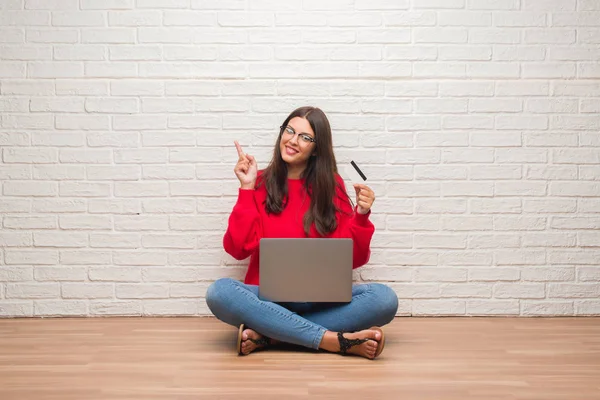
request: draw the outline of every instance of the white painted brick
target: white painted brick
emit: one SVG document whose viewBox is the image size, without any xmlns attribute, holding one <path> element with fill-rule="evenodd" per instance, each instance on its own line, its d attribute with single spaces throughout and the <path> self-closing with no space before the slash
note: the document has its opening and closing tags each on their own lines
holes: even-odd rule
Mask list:
<svg viewBox="0 0 600 400">
<path fill-rule="evenodd" d="M 59 225 L 61 229 L 74 230 L 90 230 L 97 229 L 102 230 L 111 229 L 112 225 L 110 216 L 92 215 L 83 216 L 77 215 L 61 215 L 59 218 Z"/>
<path fill-rule="evenodd" d="M 29 111 L 29 103 L 26 99 L 16 98 L 8 98 L 0 99 L 0 111 L 5 112 L 25 112 Z M 10 133 L 3 133 L 2 136 L 7 138 Z M 0 139 L 0 142 L 5 142 L 3 141 L 7 139 Z M 19 136 L 25 136 L 24 134 Z"/>
<path fill-rule="evenodd" d="M 8 283 L 6 286 L 6 299 L 50 299 L 59 297 L 59 287 L 58 283 Z"/>
<path fill-rule="evenodd" d="M 519 315 L 519 301 L 515 300 L 468 300 L 466 307 L 466 314 L 474 316 L 487 316 L 510 315 Z"/>
<path fill-rule="evenodd" d="M 0 232 L 0 246 L 5 247 L 28 247 L 32 246 L 32 242 L 31 235 L 27 233 L 21 232 Z"/>
<path fill-rule="evenodd" d="M 189 315 L 197 315 L 200 309 L 200 304 L 195 300 L 148 300 L 143 302 L 143 315 L 148 316 L 159 316 L 157 315 L 166 316 Z"/>
<path fill-rule="evenodd" d="M 526 316 L 550 316 L 573 315 L 574 310 L 573 301 L 523 301 L 521 304 L 521 315 Z"/>
<path fill-rule="evenodd" d="M 152 11 L 154 10 L 146 11 L 140 11 L 137 10 L 133 11 L 108 11 L 108 26 L 140 27 L 151 26 L 160 26 L 162 22 L 162 16 L 160 11 Z M 165 12 L 165 18 L 167 15 L 171 16 L 170 12 Z"/>
<path fill-rule="evenodd" d="M 25 43 L 25 30 L 20 28 L 0 28 L 0 43 Z"/>
<path fill-rule="evenodd" d="M 164 284 L 124 284 L 117 284 L 116 289 L 116 297 L 122 299 L 152 299 L 169 298 L 169 286 Z"/>
<path fill-rule="evenodd" d="M 467 9 L 488 10 L 516 10 L 520 9 L 520 0 L 467 0 Z"/>
<path fill-rule="evenodd" d="M 206 46 L 189 46 L 167 45 L 163 47 L 163 56 L 165 60 L 174 61 L 197 61 L 216 60 L 218 56 L 218 48 Z M 160 59 L 160 53 L 156 50 L 154 53 L 153 59 Z"/>
<path fill-rule="evenodd" d="M 456 149 L 444 149 L 442 152 L 442 162 L 447 163 L 488 163 L 493 162 L 494 158 L 494 151 L 491 149 L 472 149 L 458 148 Z"/>
<path fill-rule="evenodd" d="M 419 249 L 427 248 L 440 249 L 466 249 L 466 235 L 458 235 L 422 234 L 414 234 L 414 248 Z"/>
<path fill-rule="evenodd" d="M 600 247 L 600 235 L 596 232 L 579 232 L 578 235 L 578 244 L 583 247 Z"/>
<path fill-rule="evenodd" d="M 475 44 L 517 44 L 521 42 L 519 31 L 510 31 L 505 29 L 487 28 L 471 28 L 469 31 L 469 42 Z"/>
<path fill-rule="evenodd" d="M 97 11 L 83 11 L 77 10 L 79 11 L 52 12 L 52 25 L 62 27 L 84 27 L 105 26 L 106 22 L 106 17 L 105 13 Z"/>
<path fill-rule="evenodd" d="M 475 62 L 467 64 L 467 75 L 478 78 L 516 78 L 520 76 L 520 72 L 519 65 L 515 65 L 514 63 L 492 62 L 481 63 Z"/>
<path fill-rule="evenodd" d="M 570 13 L 566 12 L 565 13 L 557 12 L 552 14 L 552 26 L 564 27 L 565 26 L 575 26 L 579 27 L 592 26 L 600 26 L 600 12 L 589 11 L 591 12 L 574 12 Z"/>
<path fill-rule="evenodd" d="M 15 114 L 17 115 L 9 115 L 3 116 L 2 121 L 2 127 L 6 129 L 20 129 L 43 130 L 49 130 L 53 128 L 54 123 L 54 119 L 52 115 L 33 115 L 29 114 L 21 115 Z"/>
<path fill-rule="evenodd" d="M 577 169 L 573 166 L 562 166 L 542 165 L 538 166 L 534 165 L 526 166 L 526 175 L 525 173 L 527 179 L 543 179 L 547 180 L 562 179 L 576 179 L 577 173 Z"/>
<path fill-rule="evenodd" d="M 600 192 L 600 183 L 578 182 L 550 182 L 549 194 L 555 196 L 573 197 L 584 196 L 589 196 L 594 197 L 599 196 Z"/>
<path fill-rule="evenodd" d="M 132 9 L 134 6 L 134 0 L 106 0 L 99 2 L 96 0 L 81 0 L 80 5 L 81 9 L 119 10 L 123 10 Z"/>
<path fill-rule="evenodd" d="M 519 280 L 520 276 L 519 269 L 515 268 L 499 267 L 495 267 L 483 268 L 469 268 L 469 281 L 487 281 L 491 282 L 500 281 L 515 281 Z"/>
<path fill-rule="evenodd" d="M 14 179 L 16 180 L 31 179 L 32 175 L 32 171 L 30 166 L 13 165 L 11 166 L 4 166 L 0 167 L 0 179 L 5 180 Z M 39 177 L 34 179 L 40 179 Z"/>
<path fill-rule="evenodd" d="M 148 199 L 142 201 L 142 208 L 145 213 L 172 214 L 190 214 L 194 212 L 195 208 L 195 200 L 191 199 L 174 199 L 171 198 L 167 199 Z"/>
<path fill-rule="evenodd" d="M 52 59 L 52 49 L 44 46 L 0 46 L 0 56 L 4 60 L 20 60 L 25 61 L 48 60 Z"/>
<path fill-rule="evenodd" d="M 114 81 L 110 82 L 110 92 L 112 96 L 161 96 L 165 94 L 165 82 L 157 82 L 138 80 L 130 80 L 124 79 L 122 80 Z"/>
<path fill-rule="evenodd" d="M 148 130 L 167 129 L 167 116 L 151 116 L 133 115 L 129 116 L 117 115 L 112 118 L 113 129 L 118 131 L 135 130 Z"/>
<path fill-rule="evenodd" d="M 502 231 L 513 231 L 544 230 L 547 225 L 547 221 L 544 217 L 516 216 L 494 216 L 493 226 L 495 230 Z"/>
<path fill-rule="evenodd" d="M 90 281 L 129 282 L 137 282 L 141 281 L 141 268 L 137 267 L 122 267 L 113 266 L 109 267 L 90 267 L 89 274 Z"/>
<path fill-rule="evenodd" d="M 466 312 L 466 305 L 465 301 L 455 300 L 414 300 L 412 306 L 412 315 L 419 316 L 455 316 L 464 315 Z"/>
<path fill-rule="evenodd" d="M 87 247 L 88 243 L 88 238 L 87 234 L 83 233 L 57 232 L 33 232 L 33 245 L 37 247 L 71 247 L 76 248 Z"/>
<path fill-rule="evenodd" d="M 560 63 L 528 63 L 522 65 L 522 76 L 526 78 L 554 78 L 558 79 L 563 78 L 571 78 L 576 76 L 576 68 L 575 64 L 567 64 L 562 62 Z"/>
<path fill-rule="evenodd" d="M 94 181 L 99 180 L 121 181 L 122 180 L 139 180 L 141 177 L 141 168 L 137 166 L 120 165 L 116 166 L 97 166 L 91 165 L 86 168 L 87 174 L 87 178 Z M 116 187 L 115 192 L 116 194 Z"/>
<path fill-rule="evenodd" d="M 192 113 L 194 110 L 194 103 L 193 99 L 167 98 L 144 98 L 142 101 L 142 111 L 145 113 Z"/>
<path fill-rule="evenodd" d="M 119 214 L 139 214 L 141 211 L 141 205 L 138 201 L 131 199 L 126 200 L 114 199 L 89 199 L 89 207 L 88 211 L 91 213 L 102 214 L 102 213 Z"/>
<path fill-rule="evenodd" d="M 59 300 L 34 301 L 34 312 L 35 316 L 87 316 L 87 303 L 83 301 Z"/>
<path fill-rule="evenodd" d="M 549 93 L 549 84 L 543 81 L 539 82 L 529 82 L 507 81 L 502 81 L 497 83 L 496 88 L 496 94 L 499 96 L 547 96 Z"/>
<path fill-rule="evenodd" d="M 3 184 L 3 194 L 6 196 L 20 196 L 41 197 L 56 196 L 58 193 L 58 187 L 56 182 L 38 181 L 15 181 L 5 181 Z"/>
<path fill-rule="evenodd" d="M 185 180 L 194 179 L 195 175 L 195 170 L 193 166 L 187 165 L 171 165 L 167 166 L 144 166 L 142 170 L 142 175 L 143 179 L 175 180 Z"/>
<path fill-rule="evenodd" d="M 578 148 L 574 149 L 559 149 L 553 150 L 552 157 L 554 163 L 561 164 L 596 164 L 600 163 L 600 155 L 597 150 L 591 149 L 587 149 Z"/>
<path fill-rule="evenodd" d="M 469 99 L 469 111 L 475 113 L 490 113 L 513 112 L 519 112 L 523 110 L 522 100 L 512 99 L 489 99 L 487 98 L 481 99 Z M 509 116 L 504 116 L 505 119 Z"/>
<path fill-rule="evenodd" d="M 0 317 L 25 317 L 33 315 L 33 305 L 31 301 L 9 301 L 3 300 L 2 304 L 0 304 Z"/>
<path fill-rule="evenodd" d="M 471 214 L 513 214 L 521 212 L 521 199 L 494 198 L 490 199 L 480 198 L 476 198 L 469 201 Z"/>
<path fill-rule="evenodd" d="M 408 252 L 386 251 L 383 256 L 383 260 L 386 265 L 397 265 L 420 266 L 433 266 L 437 264 L 437 254 L 433 253 L 417 252 Z M 414 289 L 419 290 L 419 288 L 417 287 Z M 433 285 L 429 286 L 432 287 Z"/>
<path fill-rule="evenodd" d="M 600 225 L 600 218 L 588 217 L 553 217 L 551 221 L 551 227 L 558 229 L 597 229 Z"/>
<path fill-rule="evenodd" d="M 466 99 L 415 99 L 415 112 L 419 114 L 435 114 L 458 113 L 466 113 L 468 104 Z"/>
<path fill-rule="evenodd" d="M 117 197 L 163 197 L 168 195 L 168 182 L 118 182 L 114 184 L 114 195 Z"/>
<path fill-rule="evenodd" d="M 163 54 L 160 47 L 156 46 L 148 46 L 140 45 L 134 46 L 121 45 L 109 48 L 109 60 L 122 61 L 139 60 L 137 61 L 159 60 L 162 58 Z"/>
<path fill-rule="evenodd" d="M 494 191 L 494 187 L 492 183 L 482 182 L 475 183 L 465 182 L 455 182 L 451 183 L 447 182 L 442 182 L 442 192 L 443 196 L 458 196 L 460 197 L 465 196 L 472 197 L 485 197 L 492 196 Z"/>
<path fill-rule="evenodd" d="M 6 11 L 4 9 L 0 16 L 0 26 L 50 26 L 50 13 L 46 11 L 38 11 L 10 10 Z"/>
<path fill-rule="evenodd" d="M 439 59 L 442 60 L 460 60 L 491 60 L 492 56 L 492 49 L 488 46 L 484 47 L 474 46 L 439 46 Z"/>
<path fill-rule="evenodd" d="M 88 250 L 79 250 L 75 251 L 65 250 L 60 250 L 60 260 L 61 264 L 66 265 L 107 265 L 111 264 L 111 252 Z"/>
<path fill-rule="evenodd" d="M 523 247 L 572 247 L 576 245 L 577 240 L 575 234 L 555 233 L 549 233 L 526 233 L 523 237 Z"/>
<path fill-rule="evenodd" d="M 61 149 L 59 157 L 60 162 L 65 163 L 78 163 L 101 164 L 106 164 L 111 162 L 111 154 L 110 150 L 98 150 L 76 149 Z"/>
<path fill-rule="evenodd" d="M 573 281 L 575 277 L 575 268 L 571 267 L 549 267 L 545 266 L 543 267 L 531 267 L 523 268 L 521 272 L 521 280 L 526 281 L 548 282 L 557 281 Z M 552 289 L 550 286 L 550 292 Z"/>
<path fill-rule="evenodd" d="M 446 166 L 423 166 L 419 165 L 415 167 L 415 171 L 414 175 L 416 179 L 431 180 L 459 180 L 467 178 L 467 169 L 464 167 L 458 167 L 454 166 L 450 167 Z"/>
<path fill-rule="evenodd" d="M 440 184 L 437 182 L 394 182 L 387 184 L 386 193 L 391 197 L 436 197 L 440 196 Z"/>
<path fill-rule="evenodd" d="M 142 313 L 142 303 L 138 301 L 94 301 L 89 303 L 90 315 L 108 315 L 131 316 L 140 316 Z"/>
<path fill-rule="evenodd" d="M 493 117 L 489 116 L 464 115 L 451 115 L 442 117 L 442 126 L 446 129 L 492 129 L 494 122 Z"/>
<path fill-rule="evenodd" d="M 387 118 L 386 123 L 389 131 L 410 131 L 419 130 L 417 131 L 437 130 L 441 130 L 441 122 L 439 116 L 418 116 L 414 115 L 412 116 L 399 116 Z"/>
<path fill-rule="evenodd" d="M 91 96 L 108 94 L 108 86 L 106 82 L 85 80 L 61 80 L 56 81 L 56 95 L 89 95 Z"/>
<path fill-rule="evenodd" d="M 134 234 L 124 234 L 102 233 L 94 234 L 90 234 L 90 247 L 95 248 L 141 248 L 141 239 L 140 235 Z"/>
<path fill-rule="evenodd" d="M 438 55 L 437 47 L 433 46 L 422 46 L 390 45 L 385 47 L 385 53 L 384 58 L 390 60 L 400 60 L 423 61 L 430 60 L 428 61 L 436 60 Z"/>
<path fill-rule="evenodd" d="M 22 163 L 41 164 L 56 163 L 58 160 L 56 149 L 50 148 L 37 148 L 33 147 L 27 148 L 19 148 L 17 147 L 13 148 L 9 147 L 3 149 L 2 155 L 4 163 Z"/>
<path fill-rule="evenodd" d="M 438 12 L 438 24 L 441 26 L 459 26 L 463 27 L 468 26 L 490 26 L 492 21 L 492 15 L 490 12 L 468 11 L 460 10 L 462 11 L 442 11 Z"/>
<path fill-rule="evenodd" d="M 25 0 L 25 9 L 29 9 L 52 10 L 78 10 L 78 0 Z"/>
<path fill-rule="evenodd" d="M 114 285 L 110 283 L 61 283 L 61 294 L 63 299 L 94 299 L 113 298 L 115 292 Z"/>
<path fill-rule="evenodd" d="M 468 132 L 444 132 L 440 133 L 430 132 L 418 132 L 416 135 L 416 139 L 415 143 L 416 147 L 435 147 L 439 146 L 444 147 L 461 147 L 468 146 L 469 140 Z M 410 147 L 412 141 L 410 141 L 406 147 Z M 412 137 L 408 137 L 407 139 L 412 139 Z"/>
<path fill-rule="evenodd" d="M 493 47 L 492 56 L 492 60 L 503 61 L 543 61 L 546 56 L 546 48 L 543 46 L 525 46 L 521 45 L 517 46 L 501 45 L 497 45 Z"/>
<path fill-rule="evenodd" d="M 111 191 L 111 185 L 108 183 L 100 183 L 78 182 L 59 182 L 59 192 L 60 196 L 67 197 L 105 197 L 109 195 Z"/>
<path fill-rule="evenodd" d="M 130 78 L 138 75 L 136 63 L 129 62 L 125 62 L 113 63 L 115 64 L 100 62 L 87 62 L 85 65 L 85 76 L 88 78 Z"/>
<path fill-rule="evenodd" d="M 600 113 L 600 99 L 597 100 L 593 99 L 584 99 L 580 100 L 580 112 L 583 113 Z"/>
<path fill-rule="evenodd" d="M 544 29 L 532 29 L 524 31 L 524 42 L 528 44 L 570 44 L 575 43 L 576 37 L 576 31 L 573 29 L 550 29 L 546 28 Z M 550 50 L 553 51 L 552 47 Z"/>
<path fill-rule="evenodd" d="M 169 224 L 168 216 L 150 216 L 144 215 L 128 216 L 122 215 L 124 216 L 118 216 L 114 218 L 114 225 L 115 231 L 129 231 L 133 232 L 142 231 L 164 231 L 168 230 Z"/>
<path fill-rule="evenodd" d="M 467 269 L 458 268 L 423 267 L 415 269 L 415 282 L 463 282 L 467 280 Z"/>
<path fill-rule="evenodd" d="M 522 7 L 523 10 L 530 10 L 553 11 L 574 11 L 576 8 L 576 0 L 523 0 Z"/>
<path fill-rule="evenodd" d="M 32 209 L 34 212 L 47 213 L 79 213 L 87 211 L 87 201 L 80 199 L 36 199 L 33 203 Z"/>
<path fill-rule="evenodd" d="M 586 298 L 597 299 L 600 294 L 600 284 L 596 283 L 550 283 L 548 286 L 548 298 L 566 298 L 570 299 L 577 298 Z"/>
<path fill-rule="evenodd" d="M 170 284 L 170 297 L 175 298 L 187 297 L 198 298 L 204 298 L 207 290 L 210 285 L 209 283 L 177 283 L 173 284 Z"/>
<path fill-rule="evenodd" d="M 469 173 L 470 179 L 475 180 L 494 180 L 515 179 L 519 179 L 522 177 L 521 166 L 474 166 L 469 168 Z"/>
<path fill-rule="evenodd" d="M 55 216 L 47 217 L 38 217 L 4 216 L 3 226 L 6 228 L 15 229 L 57 229 L 57 221 Z M 21 211 L 22 210 L 15 207 L 5 207 L 9 210 Z"/>
<path fill-rule="evenodd" d="M 418 9 L 444 9 L 465 8 L 465 0 L 420 0 L 414 4 L 413 3 L 413 8 Z"/>
<path fill-rule="evenodd" d="M 518 235 L 508 234 L 474 234 L 469 237 L 468 244 L 468 248 L 479 249 L 508 248 L 515 248 L 520 247 L 520 238 Z"/>
<path fill-rule="evenodd" d="M 75 166 L 55 165 L 49 166 L 33 166 L 33 178 L 43 180 L 80 180 L 85 179 L 85 172 L 84 167 L 80 166 Z"/>
<path fill-rule="evenodd" d="M 388 215 L 386 219 L 386 225 L 390 231 L 429 231 L 435 231 L 439 230 L 440 225 L 438 216 L 412 216 L 392 215 Z"/>
<path fill-rule="evenodd" d="M 521 197 L 534 196 L 544 196 L 547 192 L 547 182 L 534 182 L 512 181 L 504 181 L 494 183 L 494 196 L 517 196 Z"/>
<path fill-rule="evenodd" d="M 592 82 L 583 82 L 561 81 L 553 82 L 553 96 L 578 96 L 582 97 L 595 96 L 595 97 L 600 96 L 600 83 Z"/>
<path fill-rule="evenodd" d="M 523 204 L 523 211 L 527 213 L 571 213 L 576 211 L 577 207 L 575 199 L 524 199 Z"/>
<path fill-rule="evenodd" d="M 189 7 L 189 0 L 137 0 L 137 8 L 164 8 L 168 9 L 187 8 Z"/>
<path fill-rule="evenodd" d="M 543 163 L 547 162 L 548 157 L 547 150 L 543 149 L 529 149 L 525 148 L 517 149 L 505 149 L 501 148 L 496 150 L 496 154 L 495 158 L 498 163 L 523 163 L 527 162 L 534 163 Z"/>
<path fill-rule="evenodd" d="M 452 283 L 448 284 L 441 284 L 441 297 L 462 298 L 490 298 L 492 294 L 492 284 L 484 283 Z"/>
<path fill-rule="evenodd" d="M 528 250 L 520 249 L 518 250 L 502 250 L 494 252 L 494 257 L 497 265 L 539 265 L 545 263 L 546 259 L 546 253 L 542 250 Z"/>
<path fill-rule="evenodd" d="M 87 280 L 88 273 L 87 272 L 87 267 L 70 267 L 61 266 L 57 267 L 36 267 L 34 271 L 34 276 L 36 281 L 52 281 L 50 282 L 59 281 L 83 281 Z"/>
<path fill-rule="evenodd" d="M 114 155 L 115 161 L 116 163 L 143 164 L 149 164 L 166 163 L 168 154 L 166 149 L 127 149 L 123 150 L 115 150 Z"/>
<path fill-rule="evenodd" d="M 497 283 L 494 285 L 493 294 L 494 298 L 503 299 L 511 298 L 528 299 L 536 299 L 545 297 L 545 285 L 542 283 Z"/>
<path fill-rule="evenodd" d="M 585 213 L 589 212 L 593 213 L 596 212 L 600 212 L 600 199 L 587 199 L 583 198 L 585 199 L 579 199 L 578 202 L 578 210 Z"/>
<path fill-rule="evenodd" d="M 303 3 L 303 9 L 308 10 L 340 10 L 344 11 L 352 8 L 355 2 L 351 0 L 332 0 L 326 3 L 316 0 L 305 0 Z M 406 5 L 407 1 L 405 0 L 401 0 L 401 4 Z M 360 4 L 356 4 L 357 8 L 359 8 Z M 362 0 L 358 0 L 359 3 Z"/>
<path fill-rule="evenodd" d="M 569 265 L 578 264 L 593 265 L 597 265 L 598 257 L 600 257 L 600 252 L 596 251 L 584 251 L 580 250 L 576 252 L 570 251 L 561 250 L 559 251 L 548 251 L 548 262 L 554 264 L 565 264 Z"/>
<path fill-rule="evenodd" d="M 597 315 L 600 311 L 600 301 L 594 300 L 586 300 L 582 301 L 575 301 L 575 306 L 576 308 L 575 313 L 577 315 Z"/>
<path fill-rule="evenodd" d="M 129 265 L 142 266 L 155 265 L 159 266 L 167 264 L 167 254 L 163 253 L 154 252 L 146 251 L 124 251 L 120 250 L 113 253 L 113 261 L 115 265 Z"/>
<path fill-rule="evenodd" d="M 508 12 L 501 11 L 493 14 L 493 25 L 499 27 L 542 27 L 547 25 L 547 18 L 546 14 L 541 12 L 519 11 L 506 11 Z"/>
<path fill-rule="evenodd" d="M 577 31 L 578 35 L 577 36 L 578 42 L 582 43 L 591 44 L 596 44 L 600 43 L 600 29 L 596 28 L 578 28 Z"/>
<path fill-rule="evenodd" d="M 414 28 L 413 31 L 414 43 L 467 43 L 467 30 L 463 28 Z"/>
</svg>

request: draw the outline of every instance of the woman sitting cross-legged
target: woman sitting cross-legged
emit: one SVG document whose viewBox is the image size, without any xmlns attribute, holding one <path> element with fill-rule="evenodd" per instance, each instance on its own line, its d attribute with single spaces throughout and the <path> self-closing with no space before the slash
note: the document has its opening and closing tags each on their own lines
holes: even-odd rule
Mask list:
<svg viewBox="0 0 600 400">
<path fill-rule="evenodd" d="M 365 265 L 370 257 L 370 244 L 375 228 L 369 218 L 375 197 L 373 191 L 365 184 L 354 184 L 357 206 L 353 207 L 342 180 L 338 174 L 332 143 L 332 136 L 328 119 L 320 109 L 312 107 L 302 107 L 293 111 L 284 121 L 278 135 L 272 160 L 266 169 L 259 171 L 254 157 L 244 153 L 240 145 L 235 142 L 239 157 L 234 171 L 240 182 L 237 201 L 231 213 L 223 242 L 225 250 L 236 259 L 240 260 L 251 257 L 244 282 L 226 278 L 219 279 L 210 286 L 206 295 L 207 304 L 215 316 L 222 321 L 239 328 L 238 341 L 238 353 L 243 355 L 281 342 L 346 354 L 354 354 L 372 359 L 380 355 L 386 343 L 382 326 L 391 322 L 397 312 L 398 300 L 394 291 L 387 286 L 377 283 L 352 285 L 352 300 L 348 303 L 278 303 L 261 300 L 258 296 L 259 272 L 258 250 L 260 238 L 351 238 L 353 242 L 353 269 Z"/>
</svg>

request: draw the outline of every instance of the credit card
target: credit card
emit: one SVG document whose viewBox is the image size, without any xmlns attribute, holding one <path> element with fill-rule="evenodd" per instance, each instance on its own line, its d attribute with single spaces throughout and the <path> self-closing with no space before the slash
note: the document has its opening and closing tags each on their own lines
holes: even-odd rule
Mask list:
<svg viewBox="0 0 600 400">
<path fill-rule="evenodd" d="M 345 165 L 343 169 L 344 173 L 343 178 L 352 183 L 363 183 L 368 179 L 364 173 L 353 160 L 349 164 Z"/>
</svg>

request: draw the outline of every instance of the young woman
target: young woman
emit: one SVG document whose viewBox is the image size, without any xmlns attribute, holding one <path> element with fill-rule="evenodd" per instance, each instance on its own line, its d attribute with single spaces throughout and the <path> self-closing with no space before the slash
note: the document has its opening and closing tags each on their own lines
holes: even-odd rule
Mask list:
<svg viewBox="0 0 600 400">
<path fill-rule="evenodd" d="M 223 242 L 225 250 L 236 259 L 241 260 L 251 256 L 244 283 L 229 278 L 219 279 L 210 286 L 206 295 L 207 304 L 215 316 L 222 321 L 239 328 L 238 341 L 238 354 L 246 355 L 257 349 L 283 342 L 344 354 L 354 354 L 373 359 L 380 354 L 384 346 L 384 334 L 380 327 L 392 321 L 397 310 L 398 302 L 395 292 L 385 285 L 376 283 L 353 285 L 351 303 L 278 303 L 263 301 L 258 298 L 259 242 L 261 238 L 301 238 L 306 237 L 353 238 L 353 268 L 357 268 L 367 263 L 370 257 L 370 243 L 375 227 L 369 219 L 375 195 L 369 187 L 363 184 L 355 184 L 356 206 L 352 206 L 341 178 L 338 174 L 328 119 L 320 109 L 312 107 L 302 107 L 293 111 L 283 122 L 276 143 L 272 160 L 265 170 L 259 171 L 255 157 L 244 153 L 239 143 L 235 142 L 239 158 L 234 171 L 240 182 L 237 202 L 233 208 Z"/>
</svg>

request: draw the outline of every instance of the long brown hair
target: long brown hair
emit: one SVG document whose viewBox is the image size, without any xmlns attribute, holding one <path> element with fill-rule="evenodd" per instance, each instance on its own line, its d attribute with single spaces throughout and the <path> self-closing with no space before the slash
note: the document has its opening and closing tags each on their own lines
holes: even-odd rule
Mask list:
<svg viewBox="0 0 600 400">
<path fill-rule="evenodd" d="M 305 106 L 296 109 L 286 118 L 281 127 L 274 150 L 273 157 L 270 163 L 263 172 L 261 181 L 265 184 L 267 192 L 265 207 L 267 213 L 280 214 L 286 206 L 288 195 L 288 188 L 287 183 L 288 173 L 287 164 L 283 161 L 280 148 L 280 142 L 284 129 L 292 118 L 301 117 L 308 121 L 315 135 L 315 148 L 302 174 L 301 178 L 305 179 L 304 184 L 306 192 L 311 197 L 311 204 L 304 216 L 304 230 L 307 237 L 313 222 L 318 233 L 324 236 L 334 231 L 337 227 L 336 213 L 337 209 L 334 204 L 337 186 L 336 178 L 337 170 L 337 164 L 333 150 L 331 129 L 328 119 L 322 110 L 316 107 Z"/>
</svg>

